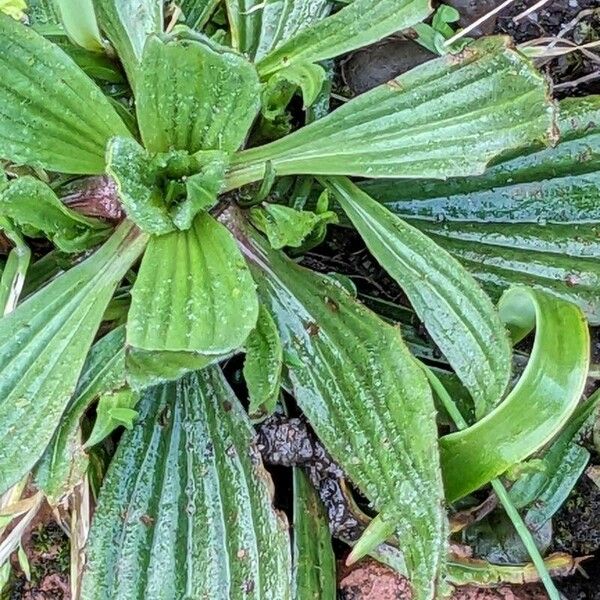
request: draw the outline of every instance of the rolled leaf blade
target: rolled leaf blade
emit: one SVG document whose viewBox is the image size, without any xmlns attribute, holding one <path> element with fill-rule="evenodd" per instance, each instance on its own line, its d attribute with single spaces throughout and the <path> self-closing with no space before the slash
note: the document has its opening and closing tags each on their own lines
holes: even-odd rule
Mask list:
<svg viewBox="0 0 600 600">
<path fill-rule="evenodd" d="M 0 13 L 0 44 L 3 50 L 0 56 L 0 69 L 3 75 L 0 81 L 0 156 L 11 161 L 38 166 L 52 170 L 76 174 L 95 174 L 104 172 L 104 155 L 106 143 L 114 135 L 129 135 L 127 128 L 101 91 L 62 50 L 29 28 L 5 15 Z"/>
<path fill-rule="evenodd" d="M 325 117 L 277 141 L 238 153 L 233 159 L 229 182 L 230 189 L 264 177 L 267 161 L 277 174 L 350 175 L 365 177 L 438 178 L 482 173 L 493 157 L 536 140 L 547 142 L 554 137 L 554 106 L 550 100 L 547 83 L 528 60 L 511 48 L 505 38 L 494 37 L 474 42 L 459 55 L 448 55 L 431 61 L 346 103 Z"/>
<path fill-rule="evenodd" d="M 589 331 L 584 315 L 577 306 L 530 288 L 516 287 L 506 292 L 499 304 L 501 316 L 519 340 L 536 325 L 536 335 L 529 361 L 518 382 L 502 403 L 484 418 L 468 428 L 442 437 L 440 441 L 441 462 L 447 501 L 453 502 L 478 489 L 516 464 L 524 460 L 545 445 L 560 431 L 576 408 L 584 388 L 589 364 Z"/>
<path fill-rule="evenodd" d="M 161 598 L 208 597 L 218 600 L 280 600 L 290 598 L 290 551 L 286 525 L 272 508 L 269 477 L 253 444 L 254 433 L 241 406 L 217 368 L 210 368 L 176 382 L 147 390 L 139 406 L 140 420 L 131 432 L 126 432 L 111 466 L 101 493 L 90 536 L 88 565 L 83 580 L 83 600 L 111 598 L 115 600 L 142 597 L 152 600 Z"/>
<path fill-rule="evenodd" d="M 318 275 L 297 266 L 279 252 L 272 250 L 254 234 L 243 242 L 244 251 L 255 272 L 261 298 L 270 311 L 279 327 L 295 398 L 323 443 L 356 485 L 396 527 L 409 568 L 416 598 L 432 598 L 442 575 L 446 540 L 446 526 L 435 446 L 437 435 L 432 397 L 423 374 L 404 345 L 397 329 L 385 324 L 328 277 Z"/>
<path fill-rule="evenodd" d="M 338 201 L 378 262 L 400 285 L 431 336 L 472 396 L 478 417 L 483 416 L 501 401 L 509 381 L 511 368 L 511 347 L 506 330 L 489 298 L 462 265 L 439 247 L 428 237 L 392 213 L 345 178 L 331 178 L 326 181 Z"/>
<path fill-rule="evenodd" d="M 42 454 L 50 441 L 77 383 L 78 377 L 107 305 L 118 283 L 143 250 L 146 240 L 130 223 L 123 223 L 103 247 L 90 257 L 37 292 L 0 321 L 0 493 L 5 491 L 29 471 Z"/>
</svg>

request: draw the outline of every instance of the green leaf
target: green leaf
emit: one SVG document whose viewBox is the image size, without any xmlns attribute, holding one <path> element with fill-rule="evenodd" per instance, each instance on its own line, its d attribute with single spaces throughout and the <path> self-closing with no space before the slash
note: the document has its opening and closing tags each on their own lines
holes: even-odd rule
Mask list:
<svg viewBox="0 0 600 600">
<path fill-rule="evenodd" d="M 93 0 L 79 0 L 75 3 L 71 0 L 55 0 L 60 14 L 61 21 L 65 31 L 70 39 L 77 45 L 88 50 L 96 52 L 102 52 L 104 47 L 96 19 L 94 8 Z"/>
<path fill-rule="evenodd" d="M 267 0 L 263 2 L 256 0 L 225 0 L 231 31 L 232 45 L 237 49 L 256 61 L 262 58 L 272 49 L 302 30 L 307 28 L 323 19 L 330 11 L 332 3 L 328 0 Z"/>
<path fill-rule="evenodd" d="M 35 467 L 34 480 L 37 487 L 42 490 L 51 503 L 56 504 L 67 495 L 81 482 L 88 468 L 89 460 L 87 454 L 84 450 L 81 429 L 81 420 L 86 411 L 97 397 L 112 390 L 121 388 L 125 383 L 125 334 L 124 327 L 120 327 L 107 334 L 92 346 L 83 368 L 73 397 L 61 418 L 60 423 L 42 457 Z"/>
<path fill-rule="evenodd" d="M 0 493 L 5 491 L 31 469 L 47 447 L 74 390 L 88 350 L 91 345 L 105 309 L 118 283 L 143 250 L 147 239 L 125 221 L 96 253 L 52 282 L 18 306 L 16 310 L 0 320 Z"/>
<path fill-rule="evenodd" d="M 520 154 L 493 167 L 479 177 L 451 179 L 445 182 L 429 180 L 410 182 L 369 182 L 363 186 L 366 191 L 396 214 L 426 233 L 463 263 L 483 285 L 494 299 L 512 284 L 525 284 L 551 293 L 581 306 L 592 324 L 600 324 L 600 296 L 597 292 L 600 282 L 600 205 L 597 201 L 600 189 L 600 96 L 563 101 L 560 106 L 561 140 L 555 148 L 526 147 Z"/>
<path fill-rule="evenodd" d="M 268 160 L 279 176 L 294 174 L 352 175 L 366 177 L 442 177 L 481 174 L 493 157 L 534 140 L 548 140 L 553 131 L 554 107 L 549 99 L 547 83 L 528 60 L 510 47 L 506 38 L 491 37 L 475 42 L 459 55 L 449 55 L 428 62 L 348 102 L 328 115 L 273 143 L 239 152 L 233 159 L 228 188 L 233 188 L 262 178 Z"/>
<path fill-rule="evenodd" d="M 523 461 L 550 441 L 566 423 L 576 407 L 584 388 L 589 364 L 589 332 L 584 316 L 578 307 L 557 298 L 529 288 L 517 287 L 507 291 L 499 302 L 500 316 L 513 333 L 516 341 L 536 326 L 536 335 L 529 361 L 520 379 L 503 402 L 484 418 L 466 429 L 440 438 L 441 461 L 447 500 L 453 502 L 478 489 L 514 465 Z"/>
<path fill-rule="evenodd" d="M 299 247 L 305 239 L 319 226 L 337 222 L 337 215 L 330 210 L 319 215 L 309 211 L 301 211 L 282 205 L 264 203 L 259 207 L 255 207 L 250 210 L 249 217 L 253 225 L 266 234 L 273 248 L 280 249 L 286 246 Z"/>
<path fill-rule="evenodd" d="M 193 153 L 199 150 L 222 150 L 228 152 L 237 150 L 244 141 L 259 109 L 260 91 L 258 77 L 254 66 L 243 57 L 226 48 L 204 39 L 162 40 L 155 35 L 147 40 L 142 60 L 141 73 L 136 91 L 136 108 L 140 130 L 146 149 L 151 152 L 165 152 L 173 149 L 186 150 Z"/>
<path fill-rule="evenodd" d="M 4 189 L 0 190 L 0 216 L 7 217 L 28 236 L 49 238 L 62 252 L 81 252 L 100 243 L 108 237 L 111 228 L 105 223 L 96 219 L 85 217 L 65 206 L 50 187 L 41 181 L 29 176 L 24 176 L 11 181 Z"/>
<path fill-rule="evenodd" d="M 400 30 L 408 28 L 426 18 L 431 12 L 429 0 L 352 0 L 354 1 L 332 15 L 304 29 L 299 30 L 294 35 L 258 61 L 258 70 L 264 78 L 280 69 L 296 63 L 310 63 L 332 58 L 370 44 Z"/>
<path fill-rule="evenodd" d="M 93 0 L 99 25 L 114 47 L 124 67 L 130 82 L 134 88 L 139 71 L 139 65 L 147 38 L 154 33 L 161 33 L 163 29 L 163 8 L 164 2 L 160 0 Z"/>
<path fill-rule="evenodd" d="M 333 178 L 326 181 L 329 187 L 376 259 L 399 284 L 408 297 L 415 311 L 433 339 L 472 396 L 478 417 L 483 416 L 501 401 L 509 381 L 511 366 L 511 348 L 506 331 L 491 301 L 463 266 L 425 235 L 392 213 L 345 178 Z"/>
<path fill-rule="evenodd" d="M 64 52 L 31 29 L 0 13 L 0 70 L 3 74 L 0 83 L 0 104 L 3 108 L 0 117 L 0 156 L 11 161 L 28 164 L 66 173 L 91 174 L 104 172 L 104 156 L 106 143 L 112 136 L 121 135 L 128 136 L 129 132 L 103 93 Z"/>
<path fill-rule="evenodd" d="M 135 348 L 150 351 L 188 352 L 203 355 L 221 355 L 240 348 L 256 324 L 258 313 L 258 303 L 254 283 L 235 241 L 227 229 L 210 215 L 203 213 L 198 216 L 189 230 L 151 238 L 132 291 L 132 300 L 127 327 L 127 343 Z"/>
<path fill-rule="evenodd" d="M 148 233 L 157 234 L 162 234 L 173 231 L 175 227 L 168 212 L 168 207 L 163 198 L 164 194 L 157 184 L 157 167 L 148 154 L 136 141 L 128 137 L 117 137 L 110 141 L 107 151 L 107 163 L 106 170 L 116 183 L 120 201 L 129 218 L 135 222 L 140 228 Z"/>
<path fill-rule="evenodd" d="M 273 90 L 277 90 L 277 86 L 291 84 L 301 90 L 305 109 L 313 105 L 322 89 L 324 83 L 327 77 L 325 70 L 319 64 L 305 63 L 291 65 L 279 71 L 271 77 L 265 86 L 263 93 L 266 98 L 269 98 L 269 93 Z"/>
<path fill-rule="evenodd" d="M 298 468 L 294 468 L 293 478 L 294 500 L 293 547 L 293 572 L 294 600 L 335 600 L 337 596 L 336 587 L 336 565 L 331 536 L 325 511 L 315 491 L 304 472 Z"/>
<path fill-rule="evenodd" d="M 180 0 L 177 5 L 182 9 L 185 19 L 186 24 L 192 29 L 200 31 L 210 18 L 220 3 L 220 0 Z"/>
<path fill-rule="evenodd" d="M 246 355 L 243 370 L 244 378 L 247 386 L 250 403 L 248 411 L 251 417 L 263 417 L 270 414 L 274 411 L 279 395 L 283 362 L 283 350 L 277 327 L 268 311 L 261 305 L 259 309 L 258 318 L 255 329 L 250 332 L 245 345 Z"/>
<path fill-rule="evenodd" d="M 389 521 L 394 522 L 410 572 L 416 599 L 432 598 L 441 580 L 446 551 L 446 527 L 438 459 L 435 451 L 437 434 L 433 401 L 425 376 L 406 348 L 397 329 L 384 323 L 328 277 L 318 275 L 294 264 L 281 253 L 270 249 L 256 234 L 244 241 L 244 249 L 255 274 L 261 298 L 270 311 L 279 328 L 295 399 L 322 442 L 350 478 Z"/>
<path fill-rule="evenodd" d="M 137 393 L 128 388 L 124 388 L 107 392 L 101 395 L 98 404 L 96 411 L 97 414 L 93 429 L 85 444 L 85 448 L 90 448 L 100 442 L 111 434 L 118 426 L 123 426 L 127 429 L 132 429 L 133 425 L 138 413 L 133 409 L 137 404 L 139 397 Z"/>
<path fill-rule="evenodd" d="M 240 404 L 218 370 L 211 368 L 168 385 L 154 388 L 144 395 L 140 404 L 140 420 L 131 432 L 125 433 L 103 485 L 88 544 L 88 561 L 83 580 L 82 600 L 104 600 L 208 598 L 219 600 L 288 600 L 290 596 L 290 550 L 286 527 L 271 505 L 270 479 L 253 444 L 254 432 Z"/>
</svg>

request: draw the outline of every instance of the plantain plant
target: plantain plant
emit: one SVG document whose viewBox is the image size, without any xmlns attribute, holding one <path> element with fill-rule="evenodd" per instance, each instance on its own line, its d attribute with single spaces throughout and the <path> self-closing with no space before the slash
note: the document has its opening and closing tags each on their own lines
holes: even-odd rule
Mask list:
<svg viewBox="0 0 600 600">
<path fill-rule="evenodd" d="M 6 173 L 0 183 L 0 218 L 10 251 L 0 282 L 6 315 L 0 320 L 0 493 L 14 499 L 28 477 L 53 506 L 66 503 L 98 478 L 101 442 L 119 426 L 127 427 L 102 484 L 86 553 L 73 572 L 74 590 L 84 598 L 334 598 L 333 552 L 314 493 L 299 471 L 295 476 L 294 553 L 286 518 L 272 506 L 272 483 L 257 451 L 252 424 L 273 413 L 283 394 L 293 398 L 328 451 L 377 515 L 354 553 L 376 552 L 380 541 L 397 538 L 394 565 L 410 577 L 415 599 L 437 598 L 461 569 L 449 554 L 448 504 L 464 499 L 547 446 L 578 408 L 588 368 L 589 339 L 584 310 L 594 316 L 589 302 L 536 281 L 536 288 L 514 287 L 503 295 L 497 308 L 466 267 L 487 284 L 491 261 L 470 257 L 467 243 L 480 243 L 475 206 L 458 194 L 478 194 L 517 169 L 533 181 L 560 150 L 540 149 L 556 141 L 557 111 L 544 78 L 506 39 L 494 37 L 473 42 L 330 110 L 331 59 L 421 22 L 432 11 L 427 0 L 358 0 L 339 6 L 327 1 L 184 1 L 168 16 L 159 0 L 85 0 L 75 11 L 69 2 L 31 2 L 28 25 L 0 14 L 0 152 Z M 445 378 L 461 384 L 471 417 L 461 430 L 439 437 L 436 410 L 453 412 L 437 379 L 397 328 L 365 306 L 343 280 L 302 267 L 293 259 L 322 241 L 337 220 L 356 229 L 376 259 L 398 284 L 444 357 Z M 244 409 L 221 370 L 225 360 L 242 352 L 249 407 Z M 512 346 L 538 327 L 530 358 L 516 385 L 511 385 Z M 464 225 L 454 237 L 434 217 L 446 213 Z M 31 250 L 46 242 L 55 247 L 28 267 Z M 300 120 L 290 115 L 297 96 L 304 102 Z M 495 296 L 512 280 L 493 278 Z M 565 148 L 579 135 L 567 130 Z M 540 153 L 513 158 L 528 147 Z"/>
</svg>

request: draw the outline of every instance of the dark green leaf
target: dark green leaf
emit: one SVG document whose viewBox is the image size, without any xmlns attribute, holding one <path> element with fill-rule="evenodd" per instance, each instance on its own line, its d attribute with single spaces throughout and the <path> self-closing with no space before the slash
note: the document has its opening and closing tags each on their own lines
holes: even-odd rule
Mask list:
<svg viewBox="0 0 600 600">
<path fill-rule="evenodd" d="M 74 396 L 61 418 L 60 423 L 51 441 L 35 469 L 35 482 L 37 487 L 42 490 L 52 503 L 57 503 L 82 480 L 88 467 L 88 457 L 84 450 L 81 429 L 81 419 L 90 405 L 98 396 L 111 390 L 121 388 L 125 383 L 125 330 L 121 326 L 105 336 L 93 346 L 89 353 L 79 379 Z"/>
<path fill-rule="evenodd" d="M 584 316 L 578 307 L 557 298 L 529 288 L 517 287 L 506 292 L 499 304 L 501 317 L 518 341 L 535 326 L 536 336 L 529 361 L 519 381 L 501 404 L 484 418 L 468 428 L 440 438 L 441 461 L 447 500 L 453 502 L 484 485 L 514 465 L 523 461 L 550 441 L 564 425 L 576 408 L 585 384 L 589 362 L 589 331 Z"/>
<path fill-rule="evenodd" d="M 182 9 L 185 19 L 186 24 L 192 29 L 201 30 L 213 13 L 219 4 L 221 0 L 180 0 L 177 5 Z"/>
<path fill-rule="evenodd" d="M 147 239 L 126 222 L 120 226 L 109 240 L 92 256 L 43 288 L 24 302 L 12 313 L 0 320 L 0 493 L 4 491 L 29 471 L 48 445 L 74 390 L 87 353 L 115 287 L 143 250 Z"/>
<path fill-rule="evenodd" d="M 121 135 L 128 136 L 129 132 L 107 99 L 95 85 L 64 52 L 31 29 L 0 13 L 0 71 L 3 75 L 0 79 L 0 156 L 11 161 L 29 164 L 67 173 L 95 174 L 104 172 L 104 155 L 107 142 L 112 136 Z"/>
<path fill-rule="evenodd" d="M 131 83 L 134 88 L 139 69 L 139 65 L 147 38 L 150 34 L 163 32 L 163 0 L 94 0 L 94 5 L 99 24 L 116 50 L 118 55 L 122 62 Z"/>
<path fill-rule="evenodd" d="M 319 215 L 309 211 L 301 211 L 282 205 L 265 203 L 260 207 L 255 207 L 250 210 L 250 219 L 254 226 L 266 234 L 273 248 L 280 249 L 286 246 L 299 247 L 305 239 L 319 226 L 337 222 L 337 215 L 329 210 Z"/>
<path fill-rule="evenodd" d="M 255 329 L 249 334 L 245 344 L 246 354 L 243 370 L 250 400 L 249 413 L 252 417 L 269 415 L 274 410 L 278 399 L 283 365 L 283 351 L 277 327 L 268 311 L 261 305 L 259 309 L 258 318 Z"/>
<path fill-rule="evenodd" d="M 336 600 L 336 566 L 331 537 L 326 514 L 321 502 L 307 477 L 301 469 L 295 467 L 293 476 L 294 490 L 293 556 L 294 564 L 293 576 L 294 594 L 294 600 Z"/>
<path fill-rule="evenodd" d="M 285 43 L 277 43 L 274 49 L 258 61 L 259 72 L 264 77 L 280 69 L 296 63 L 310 63 L 332 58 L 370 44 L 400 30 L 408 28 L 426 18 L 431 11 L 429 0 L 355 0 L 333 15 L 312 24 L 306 28 L 295 26 L 295 31 L 289 31 L 294 34 L 286 40 L 284 35 L 277 37 Z M 319 15 L 323 12 L 322 3 L 318 2 L 316 6 Z M 304 13 L 311 8 L 304 1 L 302 5 Z M 298 21 L 301 15 L 296 15 L 294 26 Z M 292 2 L 287 2 L 288 11 Z"/>
<path fill-rule="evenodd" d="M 463 266 L 425 235 L 392 213 L 345 178 L 327 179 L 341 206 L 363 238 L 374 257 L 400 285 L 433 339 L 472 396 L 478 417 L 483 416 L 501 401 L 509 381 L 511 365 L 511 347 L 507 333 L 491 301 Z"/>
<path fill-rule="evenodd" d="M 398 330 L 384 323 L 361 305 L 339 285 L 327 277 L 318 275 L 298 266 L 253 234 L 243 245 L 255 272 L 260 294 L 279 327 L 294 395 L 300 407 L 331 454 L 353 481 L 385 517 L 395 524 L 410 571 L 416 599 L 432 598 L 442 575 L 446 549 L 446 527 L 438 460 L 435 452 L 437 433 L 432 397 L 424 375 L 403 343 Z"/>
<path fill-rule="evenodd" d="M 492 37 L 475 42 L 459 55 L 448 55 L 429 62 L 348 102 L 328 115 L 275 142 L 241 152 L 233 158 L 228 188 L 236 187 L 263 178 L 267 160 L 278 175 L 301 174 L 349 175 L 369 177 L 445 177 L 481 173 L 494 156 L 536 140 L 547 140 L 553 131 L 554 108 L 549 99 L 547 83 L 528 60 L 510 47 L 506 38 Z"/>
<path fill-rule="evenodd" d="M 453 254 L 480 280 L 492 297 L 497 298 L 511 284 L 527 284 L 579 304 L 593 324 L 600 324 L 600 296 L 597 292 L 600 282 L 600 202 L 600 96 L 565 101 L 561 103 L 561 140 L 556 148 L 529 147 L 520 155 L 493 167 L 479 177 L 451 179 L 445 182 L 428 180 L 412 182 L 370 182 L 363 188 L 396 214 L 408 220 Z"/>
<path fill-rule="evenodd" d="M 241 406 L 217 369 L 211 368 L 168 385 L 154 388 L 145 394 L 140 404 L 140 422 L 124 436 L 103 486 L 90 537 L 87 570 L 84 576 L 82 599 L 87 600 L 105 600 L 209 598 L 216 600 L 286 600 L 291 597 L 289 541 L 284 524 L 271 506 L 270 479 L 253 444 L 254 433 Z"/>
<path fill-rule="evenodd" d="M 66 207 L 48 185 L 30 176 L 24 176 L 10 182 L 4 189 L 0 189 L 0 216 L 7 217 L 29 237 L 46 237 L 64 252 L 81 252 L 100 243 L 108 237 L 110 230 L 106 223 L 96 219 L 85 217 Z"/>
<path fill-rule="evenodd" d="M 183 232 L 176 232 L 151 238 L 142 262 L 136 282 L 132 290 L 132 300 L 127 327 L 127 344 L 137 349 L 161 352 L 187 352 L 203 355 L 221 355 L 240 348 L 255 325 L 258 314 L 258 303 L 254 283 L 235 241 L 227 229 L 210 215 L 203 213 L 196 217 L 192 228 Z"/>
<path fill-rule="evenodd" d="M 228 152 L 237 150 L 244 141 L 258 111 L 260 102 L 258 77 L 254 66 L 241 56 L 224 47 L 202 39 L 163 40 L 153 35 L 146 44 L 141 65 L 142 72 L 136 91 L 136 107 L 139 125 L 146 149 L 151 152 L 165 152 L 173 149 L 186 150 L 192 153 L 202 150 L 222 150 Z"/>
</svg>

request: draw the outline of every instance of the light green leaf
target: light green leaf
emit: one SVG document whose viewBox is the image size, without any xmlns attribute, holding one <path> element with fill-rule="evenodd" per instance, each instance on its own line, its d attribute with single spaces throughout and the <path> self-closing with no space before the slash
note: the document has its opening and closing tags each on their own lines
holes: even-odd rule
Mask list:
<svg viewBox="0 0 600 600">
<path fill-rule="evenodd" d="M 196 354 L 221 355 L 240 348 L 257 322 L 258 304 L 254 283 L 243 258 L 233 237 L 225 227 L 208 214 L 202 213 L 196 217 L 192 227 L 184 232 L 176 232 L 151 238 L 142 262 L 136 282 L 132 290 L 132 300 L 127 327 L 127 343 L 135 348 L 150 351 L 188 352 Z"/>
<path fill-rule="evenodd" d="M 147 239 L 126 222 L 118 228 L 110 239 L 93 255 L 37 292 L 0 321 L 0 493 L 5 491 L 31 469 L 49 443 L 74 390 L 88 350 L 91 345 L 105 309 L 118 283 L 143 250 Z"/>
<path fill-rule="evenodd" d="M 294 468 L 293 479 L 294 500 L 293 547 L 293 570 L 294 600 L 335 600 L 337 596 L 336 585 L 336 564 L 328 522 L 324 507 L 304 472 L 298 468 Z"/>
<path fill-rule="evenodd" d="M 478 417 L 483 416 L 501 401 L 509 381 L 511 366 L 511 347 L 507 333 L 491 301 L 463 266 L 428 237 L 392 213 L 345 178 L 330 178 L 327 184 L 376 259 L 399 284 L 408 297 L 415 311 L 433 339 L 472 396 Z"/>
<path fill-rule="evenodd" d="M 77 45 L 88 50 L 95 52 L 102 52 L 104 47 L 96 19 L 94 8 L 93 0 L 55 0 L 60 14 L 61 21 L 65 31 L 70 39 Z"/>
<path fill-rule="evenodd" d="M 283 362 L 283 350 L 278 330 L 268 311 L 261 305 L 259 309 L 258 318 L 255 329 L 250 332 L 245 345 L 246 355 L 243 370 L 244 378 L 247 386 L 250 403 L 248 411 L 251 417 L 263 417 L 270 414 L 274 411 L 279 395 Z"/>
<path fill-rule="evenodd" d="M 270 479 L 253 444 L 254 432 L 241 406 L 219 371 L 213 367 L 171 384 L 154 388 L 144 395 L 140 404 L 140 420 L 131 432 L 125 433 L 103 485 L 88 544 L 88 561 L 83 580 L 82 600 L 104 600 L 208 598 L 216 600 L 289 600 L 291 563 L 286 526 L 271 505 Z"/>
<path fill-rule="evenodd" d="M 340 286 L 329 279 L 297 266 L 280 252 L 272 250 L 257 235 L 248 233 L 253 236 L 244 240 L 243 246 L 258 283 L 261 298 L 270 311 L 279 328 L 295 399 L 323 443 L 348 476 L 386 518 L 397 524 L 396 528 L 409 569 L 416 599 L 432 599 L 441 581 L 446 551 L 446 527 L 439 467 L 436 449 L 437 431 L 432 397 L 424 375 L 404 344 L 397 329 L 386 324 L 359 303 Z"/>
<path fill-rule="evenodd" d="M 93 401 L 100 395 L 115 389 L 121 388 L 125 383 L 125 334 L 124 327 L 119 327 L 106 335 L 92 346 L 83 368 L 73 397 L 61 418 L 59 425 L 42 457 L 35 467 L 34 480 L 37 487 L 42 490 L 51 503 L 56 504 L 67 495 L 81 482 L 88 468 L 89 460 L 83 446 L 81 427 L 81 419 Z"/>
<path fill-rule="evenodd" d="M 120 201 L 128 217 L 147 233 L 162 234 L 173 231 L 175 227 L 169 215 L 167 205 L 164 201 L 163 193 L 156 183 L 157 179 L 157 166 L 145 150 L 133 138 L 117 137 L 110 141 L 107 151 L 107 163 L 106 170 L 116 183 Z"/>
<path fill-rule="evenodd" d="M 129 132 L 103 93 L 64 52 L 31 29 L 0 13 L 0 71 L 3 75 L 0 79 L 0 157 L 16 162 L 28 164 L 66 173 L 91 174 L 104 172 L 105 145 L 112 136 L 121 135 L 128 136 Z"/>
<path fill-rule="evenodd" d="M 93 0 L 99 25 L 110 41 L 122 62 L 131 84 L 135 88 L 136 80 L 139 70 L 139 65 L 147 38 L 154 33 L 161 33 L 163 29 L 163 0 Z"/>
<path fill-rule="evenodd" d="M 186 150 L 192 153 L 202 150 L 222 150 L 227 152 L 236 151 L 244 141 L 259 109 L 259 80 L 254 66 L 241 56 L 224 47 L 203 39 L 162 40 L 153 35 L 146 44 L 141 65 L 142 71 L 136 91 L 136 108 L 140 130 L 146 149 L 151 152 L 165 152 L 173 149 Z"/>
<path fill-rule="evenodd" d="M 28 8 L 25 0 L 0 0 L 0 11 L 8 15 L 14 19 L 21 20 L 26 16 L 24 11 Z"/>
<path fill-rule="evenodd" d="M 579 305 L 594 326 L 600 323 L 600 220 L 600 96 L 564 100 L 560 105 L 561 140 L 555 148 L 526 147 L 518 155 L 495 166 L 479 177 L 459 178 L 446 181 L 420 180 L 414 182 L 370 181 L 362 188 L 395 213 L 423 231 L 462 262 L 495 300 L 512 284 L 525 284 L 551 293 Z"/>
<path fill-rule="evenodd" d="M 96 219 L 85 217 L 65 206 L 50 187 L 41 181 L 29 176 L 23 176 L 11 181 L 4 189 L 0 189 L 0 216 L 7 217 L 28 236 L 49 238 L 62 252 L 81 252 L 100 243 L 108 237 L 111 228 L 105 223 Z"/>
<path fill-rule="evenodd" d="M 523 461 L 550 441 L 566 423 L 575 409 L 583 391 L 589 365 L 589 330 L 583 314 L 578 307 L 552 296 L 525 287 L 516 287 L 507 291 L 499 303 L 500 315 L 518 341 L 535 326 L 536 336 L 529 361 L 519 381 L 501 404 L 484 418 L 468 428 L 440 438 L 441 461 L 447 500 L 453 502 L 478 489 L 514 465 Z"/>
<path fill-rule="evenodd" d="M 181 203 L 171 208 L 170 212 L 174 225 L 182 231 L 190 228 L 196 215 L 201 212 L 207 211 L 217 203 L 219 193 L 223 187 L 226 169 L 228 165 L 228 157 L 223 151 L 201 151 L 195 155 L 206 155 L 206 162 L 199 173 L 186 177 L 185 182 L 187 197 Z"/>
<path fill-rule="evenodd" d="M 299 247 L 305 239 L 319 226 L 337 222 L 337 215 L 333 212 L 329 211 L 319 214 L 308 211 L 301 211 L 282 205 L 265 203 L 259 207 L 254 207 L 250 210 L 249 217 L 254 226 L 266 234 L 273 248 L 280 249 L 286 246 Z"/>
<path fill-rule="evenodd" d="M 123 426 L 127 429 L 132 429 L 133 425 L 138 413 L 133 409 L 137 404 L 139 397 L 137 393 L 128 388 L 124 388 L 107 392 L 100 396 L 96 412 L 97 414 L 93 429 L 83 448 L 90 448 L 100 442 L 112 433 L 118 426 Z"/>
<path fill-rule="evenodd" d="M 354 1 L 332 15 L 298 32 L 258 61 L 259 72 L 264 78 L 280 69 L 296 63 L 310 63 L 332 58 L 370 44 L 400 30 L 408 28 L 426 18 L 431 12 L 429 0 L 352 0 Z"/>
<path fill-rule="evenodd" d="M 325 70 L 320 65 L 311 63 L 302 63 L 289 66 L 279 71 L 270 78 L 265 86 L 263 93 L 264 97 L 268 99 L 272 90 L 277 90 L 278 86 L 292 84 L 292 86 L 301 90 L 305 109 L 313 105 L 317 98 L 327 77 Z"/>
<path fill-rule="evenodd" d="M 494 156 L 536 140 L 548 140 L 553 128 L 554 108 L 549 99 L 547 83 L 528 60 L 510 47 L 506 38 L 493 37 L 474 42 L 460 55 L 443 57 L 429 62 L 348 102 L 328 115 L 275 142 L 238 153 L 232 160 L 232 168 L 228 180 L 228 190 L 261 179 L 268 160 L 279 176 L 293 174 L 354 175 L 364 177 L 427 177 L 440 178 L 481 173 Z"/>
</svg>

